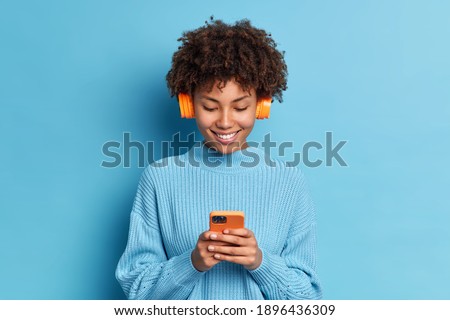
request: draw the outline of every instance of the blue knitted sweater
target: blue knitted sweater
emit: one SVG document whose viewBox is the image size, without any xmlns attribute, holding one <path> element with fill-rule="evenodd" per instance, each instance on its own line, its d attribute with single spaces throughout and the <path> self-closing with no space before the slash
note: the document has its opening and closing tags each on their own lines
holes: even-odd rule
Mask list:
<svg viewBox="0 0 450 320">
<path fill-rule="evenodd" d="M 305 184 L 304 176 L 297 167 L 288 167 L 280 159 L 270 158 L 262 149 L 251 147 L 228 154 L 223 154 L 207 147 L 202 143 L 198 143 L 185 154 L 166 158 L 149 165 L 142 174 L 131 213 L 128 243 L 117 267 L 116 276 L 126 295 L 130 299 L 321 299 L 321 288 L 316 272 L 316 257 L 315 218 L 313 205 Z M 192 265 L 191 254 L 201 233 L 209 229 L 209 213 L 215 210 L 242 210 L 245 214 L 245 227 L 253 231 L 263 255 L 261 266 L 248 272 L 243 266 L 224 261 L 205 272 L 199 272 Z"/>
</svg>

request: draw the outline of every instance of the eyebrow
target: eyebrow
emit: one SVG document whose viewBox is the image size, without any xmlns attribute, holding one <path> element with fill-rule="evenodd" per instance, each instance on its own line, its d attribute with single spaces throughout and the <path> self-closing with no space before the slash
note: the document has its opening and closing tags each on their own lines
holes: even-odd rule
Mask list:
<svg viewBox="0 0 450 320">
<path fill-rule="evenodd" d="M 247 96 L 243 96 L 233 100 L 232 103 L 238 102 L 246 98 L 251 97 L 250 95 L 245 95 Z M 219 103 L 219 101 L 211 97 L 206 96 L 202 96 L 202 100 L 203 99 L 209 100 L 214 102 Z"/>
</svg>

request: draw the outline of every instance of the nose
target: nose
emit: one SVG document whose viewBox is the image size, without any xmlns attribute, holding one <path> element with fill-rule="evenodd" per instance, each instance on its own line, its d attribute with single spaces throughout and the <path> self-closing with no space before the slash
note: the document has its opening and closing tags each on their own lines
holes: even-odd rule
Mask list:
<svg viewBox="0 0 450 320">
<path fill-rule="evenodd" d="M 216 122 L 216 126 L 221 129 L 225 130 L 233 127 L 234 125 L 234 120 L 230 111 L 226 109 L 223 109 L 220 113 L 219 117 Z"/>
</svg>

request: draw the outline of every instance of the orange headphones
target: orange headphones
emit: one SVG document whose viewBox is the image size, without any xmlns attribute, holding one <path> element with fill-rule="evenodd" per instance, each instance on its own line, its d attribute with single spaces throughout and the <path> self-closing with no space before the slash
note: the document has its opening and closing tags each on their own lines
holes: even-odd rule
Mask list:
<svg viewBox="0 0 450 320">
<path fill-rule="evenodd" d="M 183 118 L 194 118 L 195 116 L 194 108 L 192 100 L 189 95 L 184 93 L 178 94 L 178 98 L 180 109 L 182 119 Z M 257 103 L 256 116 L 257 119 L 262 119 L 269 118 L 270 108 L 272 100 L 271 98 L 263 98 Z"/>
</svg>

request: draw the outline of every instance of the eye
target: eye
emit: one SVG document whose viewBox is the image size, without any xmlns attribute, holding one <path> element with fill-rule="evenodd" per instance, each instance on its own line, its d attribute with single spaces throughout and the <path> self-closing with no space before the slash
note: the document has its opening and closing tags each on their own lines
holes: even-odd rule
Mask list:
<svg viewBox="0 0 450 320">
<path fill-rule="evenodd" d="M 209 108 L 203 105 L 204 110 L 209 111 L 207 112 L 212 112 L 217 109 L 213 108 Z"/>
<path fill-rule="evenodd" d="M 248 109 L 248 105 L 247 107 L 241 108 L 236 108 L 237 113 L 238 112 L 242 112 Z"/>
</svg>

